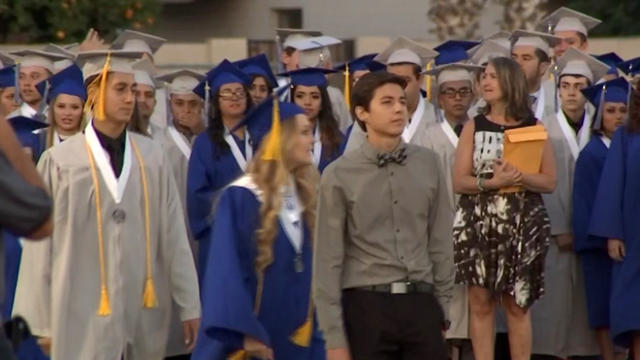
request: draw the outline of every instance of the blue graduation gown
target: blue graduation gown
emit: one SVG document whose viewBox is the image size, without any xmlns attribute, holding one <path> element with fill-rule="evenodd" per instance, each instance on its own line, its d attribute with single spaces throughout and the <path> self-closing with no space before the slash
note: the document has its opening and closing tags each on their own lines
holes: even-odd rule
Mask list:
<svg viewBox="0 0 640 360">
<path fill-rule="evenodd" d="M 258 315 L 254 314 L 254 304 L 256 297 L 257 279 L 254 263 L 257 252 L 255 234 L 260 225 L 259 209 L 261 204 L 252 191 L 244 187 L 231 185 L 222 193 L 216 211 L 211 248 L 209 252 L 209 266 L 205 275 L 206 281 L 201 285 L 203 293 L 203 312 L 200 333 L 192 358 L 196 360 L 203 359 L 221 359 L 241 349 L 245 335 L 257 339 L 273 349 L 275 359 L 284 360 L 325 359 L 324 343 L 314 320 L 311 342 L 309 347 L 302 347 L 293 343 L 289 338 L 306 320 L 310 302 L 312 258 L 309 230 L 305 228 L 302 253 L 303 271 L 298 274 L 294 268 L 295 251 L 284 231 L 281 224 L 273 244 L 273 261 L 264 272 L 264 283 Z"/>
<path fill-rule="evenodd" d="M 608 149 L 599 136 L 594 136 L 581 152 L 576 163 L 574 176 L 572 220 L 574 239 L 574 247 L 581 259 L 581 266 L 584 274 L 588 316 L 591 328 L 606 328 L 610 327 L 609 316 L 609 301 L 611 290 L 611 275 L 613 263 L 607 252 L 606 246 L 607 238 L 589 235 L 588 230 L 590 223 L 596 195 Z"/>
<path fill-rule="evenodd" d="M 340 149 L 339 147 L 340 154 L 343 154 L 346 149 L 346 146 L 349 138 L 353 129 L 353 126 L 357 126 L 355 122 L 348 126 L 348 127 L 345 133 L 345 135 L 341 144 Z"/>
<path fill-rule="evenodd" d="M 198 273 L 201 281 L 205 270 L 208 251 L 211 237 L 210 233 L 213 220 L 213 206 L 219 191 L 243 173 L 231 151 L 223 148 L 213 143 L 207 131 L 205 131 L 196 138 L 193 145 L 188 167 L 187 184 L 186 209 L 191 232 L 198 243 Z M 244 142 L 234 137 L 241 151 L 245 154 Z"/>
<path fill-rule="evenodd" d="M 340 145 L 336 151 L 332 154 L 328 154 L 328 149 L 323 145 L 322 150 L 319 164 L 318 165 L 318 170 L 321 174 L 327 166 L 341 156 L 346 146 L 346 139 L 344 135 L 340 133 Z"/>
<path fill-rule="evenodd" d="M 640 312 L 637 307 L 640 302 L 640 222 L 637 217 L 640 212 L 640 157 L 640 134 L 629 134 L 626 128 L 620 128 L 615 134 L 605 162 L 602 174 L 602 180 L 599 185 L 589 230 L 589 234 L 606 238 L 616 238 L 624 241 L 626 249 L 626 258 L 621 262 L 614 262 L 611 294 L 610 313 L 610 328 L 614 341 L 621 346 L 630 346 L 632 332 L 640 330 Z"/>
<path fill-rule="evenodd" d="M 33 156 L 33 162 L 37 163 L 42 153 L 44 152 L 46 143 L 46 129 L 36 133 L 26 130 L 19 129 L 15 131 L 16 135 L 23 147 L 28 147 L 32 150 Z"/>
</svg>

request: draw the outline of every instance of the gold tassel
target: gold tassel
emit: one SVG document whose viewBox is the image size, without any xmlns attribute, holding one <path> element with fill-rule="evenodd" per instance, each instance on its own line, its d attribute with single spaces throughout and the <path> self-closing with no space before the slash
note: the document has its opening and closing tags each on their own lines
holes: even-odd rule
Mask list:
<svg viewBox="0 0 640 360">
<path fill-rule="evenodd" d="M 145 287 L 143 297 L 143 306 L 146 308 L 153 308 L 157 307 L 157 301 L 154 283 L 152 278 L 150 277 L 149 276 L 145 282 Z"/>
<path fill-rule="evenodd" d="M 98 312 L 98 316 L 109 316 L 111 313 L 111 308 L 106 286 L 102 286 L 101 288 L 101 292 L 100 301 Z"/>
<path fill-rule="evenodd" d="M 240 350 L 236 351 L 227 357 L 228 360 L 247 360 L 249 359 L 248 354 L 245 350 Z"/>
<path fill-rule="evenodd" d="M 344 65 L 346 66 L 344 76 L 345 76 L 344 80 L 345 82 L 344 89 L 344 93 L 345 101 L 347 108 L 350 112 L 351 111 L 350 100 L 350 81 L 349 64 L 347 63 Z"/>
<path fill-rule="evenodd" d="M 428 75 L 425 75 L 425 89 L 427 96 L 426 95 L 427 100 L 431 101 L 432 93 L 431 94 L 432 90 L 431 88 L 432 84 L 432 76 Z M 432 61 L 429 61 L 426 67 L 426 71 L 432 70 L 431 69 L 433 65 L 434 61 L 435 60 L 430 60 Z"/>
<path fill-rule="evenodd" d="M 295 344 L 302 347 L 309 347 L 311 342 L 312 333 L 313 333 L 313 317 L 308 317 L 302 326 L 299 327 L 289 339 Z"/>
<path fill-rule="evenodd" d="M 279 104 L 277 94 L 273 98 L 272 125 L 268 136 L 265 151 L 262 157 L 263 160 L 281 160 L 281 141 L 280 137 L 281 133 L 280 127 L 280 121 Z"/>
<path fill-rule="evenodd" d="M 151 256 L 151 245 L 150 222 L 148 187 L 144 163 L 143 159 L 135 142 L 131 138 L 131 144 L 138 161 L 143 188 L 144 204 L 145 226 L 145 234 L 146 266 L 147 276 L 143 293 L 143 306 L 146 308 L 153 308 L 157 307 L 157 300 L 154 282 L 152 277 Z"/>
<path fill-rule="evenodd" d="M 107 75 L 109 70 L 111 57 L 111 52 L 108 52 L 106 60 L 101 73 L 99 92 L 97 101 L 96 118 L 101 121 L 106 118 L 105 109 L 106 86 L 107 82 Z"/>
</svg>

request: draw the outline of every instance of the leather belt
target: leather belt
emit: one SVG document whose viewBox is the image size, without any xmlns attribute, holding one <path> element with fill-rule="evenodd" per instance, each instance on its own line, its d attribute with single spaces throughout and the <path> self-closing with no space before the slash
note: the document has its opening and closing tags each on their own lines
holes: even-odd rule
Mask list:
<svg viewBox="0 0 640 360">
<path fill-rule="evenodd" d="M 402 281 L 400 282 L 395 282 L 387 284 L 365 286 L 346 289 L 348 290 L 363 291 L 367 291 L 380 293 L 397 294 L 424 293 L 434 293 L 434 287 L 431 283 L 421 282 Z"/>
</svg>

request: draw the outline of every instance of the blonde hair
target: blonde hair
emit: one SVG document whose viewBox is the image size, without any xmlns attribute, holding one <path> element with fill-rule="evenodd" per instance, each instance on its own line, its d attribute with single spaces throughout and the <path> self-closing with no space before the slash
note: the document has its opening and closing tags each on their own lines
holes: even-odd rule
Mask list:
<svg viewBox="0 0 640 360">
<path fill-rule="evenodd" d="M 290 173 L 288 169 L 290 148 L 292 143 L 292 139 L 296 133 L 296 122 L 293 118 L 282 121 L 282 145 L 281 149 L 283 156 L 282 161 L 264 160 L 262 158 L 267 142 L 263 141 L 248 168 L 247 172 L 260 190 L 262 195 L 262 203 L 260 207 L 260 228 L 256 231 L 258 253 L 255 262 L 256 272 L 262 272 L 273 262 L 273 243 L 278 230 L 278 216 L 282 203 L 281 189 L 288 183 Z M 293 177 L 298 197 L 302 207 L 304 221 L 312 234 L 315 227 L 316 193 L 319 176 L 318 172 L 311 163 L 294 169 L 291 173 Z"/>
<path fill-rule="evenodd" d="M 46 150 L 53 146 L 54 142 L 54 135 L 55 131 L 54 131 L 57 127 L 56 118 L 55 120 L 54 110 L 55 104 L 58 98 L 57 96 L 49 105 L 48 113 L 48 117 L 51 125 L 47 128 L 46 139 Z M 86 112 L 84 110 L 84 104 L 80 107 L 83 108 L 81 118 L 78 126 L 77 133 L 83 130 L 86 125 L 88 121 Z"/>
</svg>

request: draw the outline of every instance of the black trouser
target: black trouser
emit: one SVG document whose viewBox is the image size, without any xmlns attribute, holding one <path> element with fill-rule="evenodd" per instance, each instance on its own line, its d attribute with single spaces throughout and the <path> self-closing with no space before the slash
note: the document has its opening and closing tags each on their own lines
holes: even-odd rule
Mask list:
<svg viewBox="0 0 640 360">
<path fill-rule="evenodd" d="M 343 313 L 349 346 L 353 360 L 434 360 L 447 359 L 447 352 L 443 334 L 443 310 L 433 294 L 425 293 L 397 294 L 391 294 L 357 290 L 344 290 L 343 295 Z"/>
</svg>

